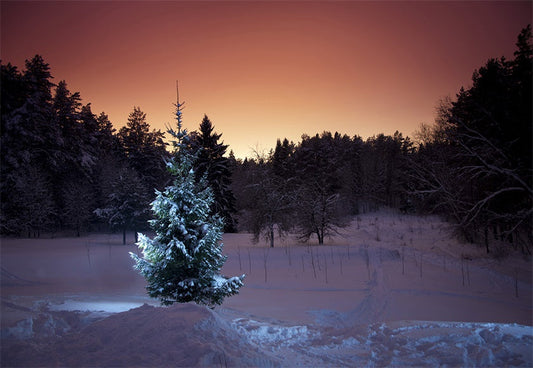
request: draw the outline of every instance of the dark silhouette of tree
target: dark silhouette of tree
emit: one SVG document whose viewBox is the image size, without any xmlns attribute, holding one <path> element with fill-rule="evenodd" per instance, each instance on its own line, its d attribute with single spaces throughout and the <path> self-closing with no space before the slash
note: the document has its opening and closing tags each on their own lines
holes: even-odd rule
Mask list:
<svg viewBox="0 0 533 368">
<path fill-rule="evenodd" d="M 242 189 L 246 199 L 245 209 L 246 208 L 247 217 L 245 224 L 254 235 L 254 241 L 258 242 L 262 234 L 270 244 L 270 247 L 274 247 L 276 233 L 281 237 L 285 237 L 295 224 L 293 219 L 296 202 L 296 191 L 293 185 L 294 178 L 287 179 L 275 174 L 272 164 L 272 156 L 268 158 L 258 156 L 255 164 L 249 164 L 248 179 L 246 187 Z"/>
<path fill-rule="evenodd" d="M 519 35 L 514 60 L 508 61 L 503 58 L 488 60 L 485 65 L 474 72 L 472 79 L 472 87 L 460 90 L 456 100 L 440 108 L 434 140 L 419 150 L 418 177 L 424 185 L 418 187 L 416 193 L 434 202 L 434 207 L 439 207 L 456 220 L 460 231 L 470 241 L 483 240 L 489 253 L 489 233 L 500 239 L 522 243 L 528 252 L 527 244 L 533 243 L 532 230 L 533 201 L 531 155 L 532 133 L 531 129 L 532 115 L 531 85 L 533 61 L 531 41 L 531 27 L 527 26 Z M 436 161 L 436 145 L 449 154 Z M 429 157 L 436 162 L 429 167 Z"/>
<path fill-rule="evenodd" d="M 129 114 L 127 125 L 121 128 L 118 133 L 118 136 L 129 166 L 137 171 L 142 181 L 151 191 L 155 188 L 162 189 L 169 179 L 165 168 L 164 159 L 169 157 L 163 140 L 164 134 L 160 131 L 156 130 L 150 131 L 150 126 L 146 120 L 146 114 L 141 111 L 139 107 L 134 107 L 134 110 Z"/>
<path fill-rule="evenodd" d="M 6 123 L 6 118 L 13 113 L 13 111 L 21 107 L 25 103 L 26 97 L 26 85 L 23 79 L 23 75 L 18 71 L 17 67 L 8 63 L 7 65 L 1 64 L 0 67 L 0 73 L 1 83 L 0 88 L 1 92 L 0 99 L 2 107 L 0 113 L 2 117 L 2 124 Z M 4 125 L 2 125 L 2 132 L 4 129 Z"/>
<path fill-rule="evenodd" d="M 15 228 L 17 233 L 25 233 L 30 237 L 40 237 L 42 231 L 50 228 L 57 213 L 51 189 L 50 178 L 37 167 L 29 165 L 22 169 L 18 174 L 14 186 L 14 191 L 10 195 L 17 195 L 10 200 L 10 210 L 15 212 L 6 212 L 6 217 L 2 219 L 2 226 L 8 227 L 10 232 Z"/>
<path fill-rule="evenodd" d="M 124 157 L 120 141 L 112 124 L 106 114 L 102 112 L 96 119 L 96 125 L 95 130 L 92 135 L 97 143 L 96 157 L 97 157 L 92 173 L 92 182 L 94 189 L 94 196 L 95 208 L 105 208 L 109 196 L 113 191 L 113 184 L 116 179 L 117 173 L 123 168 L 128 165 Z"/>
<path fill-rule="evenodd" d="M 326 237 L 333 234 L 348 223 L 349 216 L 360 212 L 374 209 L 381 205 L 400 207 L 407 202 L 408 180 L 401 175 L 406 171 L 407 158 L 414 153 L 410 139 L 397 132 L 392 136 L 379 135 L 364 141 L 356 136 L 352 138 L 336 133 L 325 132 L 311 137 L 304 135 L 301 142 L 296 145 L 286 140 L 278 140 L 275 148 L 268 157 L 259 157 L 255 160 L 246 160 L 235 163 L 234 176 L 239 183 L 234 183 L 235 191 L 238 195 L 238 204 L 243 221 L 254 234 L 256 239 L 263 233 L 267 239 L 273 239 L 274 230 L 279 230 L 281 236 L 294 229 L 299 233 L 302 240 L 306 241 L 314 235 L 322 245 Z"/>
<path fill-rule="evenodd" d="M 133 229 L 135 236 L 135 241 L 137 241 L 137 231 L 145 228 L 148 220 L 149 212 L 149 196 L 145 186 L 134 169 L 126 168 L 121 168 L 111 185 L 110 191 L 104 208 L 99 208 L 95 210 L 96 215 L 106 220 L 111 228 L 122 230 L 123 236 L 123 244 L 126 244 L 126 232 Z"/>
<path fill-rule="evenodd" d="M 293 142 L 290 142 L 285 138 L 282 143 L 279 138 L 277 141 L 272 158 L 271 157 L 273 174 L 281 178 L 290 178 L 293 174 L 292 157 L 295 150 L 295 146 Z"/>
<path fill-rule="evenodd" d="M 85 190 L 91 187 L 87 184 L 91 182 L 92 170 L 96 161 L 96 155 L 95 148 L 98 144 L 93 139 L 91 128 L 94 128 L 94 118 L 90 110 L 90 106 L 82 106 L 81 98 L 78 92 L 72 93 L 68 90 L 66 82 L 61 80 L 55 90 L 52 102 L 54 113 L 54 124 L 58 127 L 60 134 L 58 144 L 58 159 L 61 163 L 54 172 L 52 183 L 54 190 L 55 201 L 58 206 L 58 220 L 61 227 L 65 226 L 74 225 L 77 235 L 81 227 L 81 223 L 72 222 L 71 212 L 72 208 L 83 208 L 84 204 L 73 205 L 72 198 L 66 199 L 65 195 L 76 190 L 68 187 L 76 183 L 83 184 Z M 92 191 L 86 195 L 93 196 Z M 84 225 L 85 219 L 81 221 Z"/>
<path fill-rule="evenodd" d="M 193 154 L 197 157 L 194 164 L 197 180 L 205 175 L 206 179 L 206 184 L 213 190 L 214 200 L 211 209 L 213 213 L 221 216 L 225 220 L 224 232 L 235 232 L 237 228 L 237 224 L 234 215 L 236 211 L 235 206 L 235 198 L 231 188 L 231 172 L 229 168 L 230 163 L 228 158 L 224 156 L 228 146 L 219 141 L 222 135 L 214 132 L 214 126 L 205 114 L 198 131 L 191 134 L 191 140 L 190 144 Z"/>
<path fill-rule="evenodd" d="M 88 228 L 95 219 L 91 214 L 95 208 L 103 208 L 110 194 L 118 192 L 112 190 L 118 172 L 135 162 L 143 175 L 143 184 L 152 191 L 155 185 L 164 185 L 165 178 L 157 172 L 166 174 L 162 157 L 166 155 L 161 133 L 148 132 L 138 155 L 129 162 L 109 119 L 103 113 L 98 117 L 92 113 L 90 104 L 82 105 L 79 92 L 70 93 L 65 80 L 53 85 L 49 66 L 41 56 L 37 55 L 25 62 L 25 70 L 20 72 L 10 64 L 1 64 L 1 145 L 0 143 L 1 233 L 21 234 L 29 232 L 37 235 L 44 231 L 72 228 L 78 233 L 83 229 Z M 127 133 L 120 137 L 131 138 Z M 129 153 L 134 150 L 128 145 Z M 146 198 L 145 207 L 150 201 Z"/>
<path fill-rule="evenodd" d="M 347 225 L 346 216 L 350 212 L 341 199 L 340 192 L 342 187 L 341 175 L 343 171 L 345 162 L 342 157 L 338 155 L 338 146 L 341 142 L 341 137 L 336 133 L 334 138 L 329 132 L 324 132 L 321 136 L 317 135 L 311 138 L 307 136 L 302 137 L 302 141 L 294 154 L 298 192 L 297 200 L 299 204 L 296 209 L 297 226 L 301 239 L 306 241 L 313 235 L 317 236 L 319 244 L 323 244 L 325 237 L 335 232 L 339 228 Z"/>
<path fill-rule="evenodd" d="M 366 143 L 361 153 L 362 177 L 361 185 L 362 185 L 363 196 L 372 200 L 375 204 L 379 204 L 391 207 L 399 207 L 405 200 L 406 185 L 404 177 L 407 156 L 412 152 L 412 145 L 408 137 L 404 138 L 402 134 L 396 131 L 393 136 L 386 136 L 382 134 L 369 138 Z"/>
<path fill-rule="evenodd" d="M 32 209 L 35 204 L 30 202 L 34 198 L 26 192 L 25 176 L 31 177 L 30 181 L 35 181 L 47 202 L 52 188 L 40 188 L 51 185 L 50 179 L 61 164 L 60 145 L 62 138 L 59 130 L 56 125 L 50 123 L 53 119 L 51 88 L 53 87 L 52 78 L 48 66 L 41 57 L 37 55 L 30 60 L 26 60 L 26 70 L 21 74 L 13 66 L 2 66 L 2 101 L 6 103 L 6 110 L 2 105 L 1 124 L 0 164 L 2 228 L 4 232 L 20 233 L 27 230 L 26 224 L 37 221 L 39 232 L 51 224 L 51 219 L 44 221 L 41 215 L 39 220 L 25 218 L 34 212 Z M 56 212 L 55 208 L 42 212 L 51 215 Z M 43 208 L 50 208 L 47 203 Z M 37 178 L 40 174 L 43 178 Z"/>
<path fill-rule="evenodd" d="M 66 224 L 74 229 L 76 233 L 76 236 L 80 237 L 82 231 L 87 229 L 92 218 L 95 205 L 94 189 L 90 182 L 83 179 L 71 180 L 73 181 L 67 183 L 63 188 L 62 198 L 64 203 L 63 214 Z"/>
</svg>

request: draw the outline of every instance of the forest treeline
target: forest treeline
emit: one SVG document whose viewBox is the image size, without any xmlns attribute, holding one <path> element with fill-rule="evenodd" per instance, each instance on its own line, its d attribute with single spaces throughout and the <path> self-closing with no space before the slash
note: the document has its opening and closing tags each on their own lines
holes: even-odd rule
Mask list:
<svg viewBox="0 0 533 368">
<path fill-rule="evenodd" d="M 275 234 L 298 233 L 303 241 L 315 236 L 321 244 L 325 238 L 347 224 L 351 216 L 386 206 L 410 213 L 436 213 L 455 223 L 459 234 L 469 241 L 485 244 L 488 252 L 493 240 L 506 241 L 528 252 L 533 241 L 532 203 L 532 65 L 531 25 L 519 34 L 513 60 L 491 59 L 473 73 L 471 86 L 460 90 L 455 98 L 440 101 L 434 125 L 422 124 L 412 140 L 398 132 L 391 136 L 382 134 L 365 139 L 325 131 L 314 136 L 304 135 L 297 144 L 281 138 L 269 153 L 242 160 L 234 158 L 206 115 L 191 137 L 189 148 L 196 158 L 195 175 L 212 188 L 215 199 L 212 210 L 225 218 L 227 231 L 252 231 L 257 239 L 264 235 L 274 245 Z M 36 237 L 42 232 L 105 230 L 143 230 L 151 217 L 150 203 L 155 197 L 154 189 L 161 190 L 171 181 L 164 162 L 173 154 L 165 142 L 165 132 L 151 129 L 146 116 L 139 107 L 134 107 L 125 126 L 116 131 L 105 113 L 93 114 L 90 104 L 82 104 L 80 94 L 69 92 L 66 82 L 53 83 L 49 65 L 38 55 L 27 61 L 23 72 L 10 64 L 1 64 L 1 233 Z"/>
</svg>

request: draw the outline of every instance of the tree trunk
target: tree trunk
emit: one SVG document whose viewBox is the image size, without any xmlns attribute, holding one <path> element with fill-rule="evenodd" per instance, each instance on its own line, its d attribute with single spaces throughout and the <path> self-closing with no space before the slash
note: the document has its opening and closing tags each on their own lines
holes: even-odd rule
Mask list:
<svg viewBox="0 0 533 368">
<path fill-rule="evenodd" d="M 123 245 L 127 244 L 126 243 L 126 230 L 124 227 L 123 232 Z"/>
<path fill-rule="evenodd" d="M 322 230 L 321 232 L 318 228 L 316 231 L 316 232 L 319 244 L 319 245 L 323 245 L 324 241 L 324 234 Z"/>
</svg>

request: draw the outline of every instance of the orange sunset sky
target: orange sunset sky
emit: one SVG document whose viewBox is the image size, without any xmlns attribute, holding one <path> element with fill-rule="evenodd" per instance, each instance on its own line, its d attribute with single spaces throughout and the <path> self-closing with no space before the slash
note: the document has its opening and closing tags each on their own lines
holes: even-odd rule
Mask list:
<svg viewBox="0 0 533 368">
<path fill-rule="evenodd" d="M 491 57 L 512 57 L 518 32 L 532 21 L 532 2 L 444 2 L 424 1 L 397 2 L 325 1 L 268 2 L 95 1 L 57 2 L 1 1 L 1 59 L 24 69 L 24 60 L 40 53 L 50 65 L 55 82 L 65 79 L 71 92 L 79 91 L 84 104 L 91 101 L 94 113 L 105 111 L 117 128 L 123 126 L 134 106 L 141 106 L 153 128 L 164 130 L 167 123 L 174 124 L 175 81 L 179 79 L 181 100 L 185 101 L 184 122 L 188 129 L 196 129 L 206 113 L 237 157 L 252 156 L 252 149 L 267 150 L 274 146 L 277 138 L 288 138 L 298 142 L 303 132 L 312 135 L 326 130 L 366 137 L 380 133 L 391 134 L 396 130 L 411 136 L 421 122 L 433 122 L 436 103 L 447 95 L 454 96 L 461 86 L 469 86 L 473 71 L 481 66 Z"/>
</svg>

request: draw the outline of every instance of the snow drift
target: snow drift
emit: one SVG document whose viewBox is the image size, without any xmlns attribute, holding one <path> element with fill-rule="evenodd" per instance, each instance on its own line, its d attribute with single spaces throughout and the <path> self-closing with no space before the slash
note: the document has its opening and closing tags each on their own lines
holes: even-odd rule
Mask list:
<svg viewBox="0 0 533 368">
<path fill-rule="evenodd" d="M 186 304 L 164 308 L 146 305 L 114 315 L 94 323 L 78 332 L 46 341 L 12 341 L 3 347 L 3 364 L 10 366 L 114 366 L 164 367 L 223 366 L 292 366 L 439 366 L 531 366 L 531 348 L 533 341 L 530 327 L 513 324 L 441 322 L 395 322 L 353 326 L 341 329 L 334 329 L 321 326 L 288 325 L 279 321 L 261 321 L 248 317 L 237 317 L 234 311 L 226 310 L 214 311 L 196 305 Z"/>
</svg>

